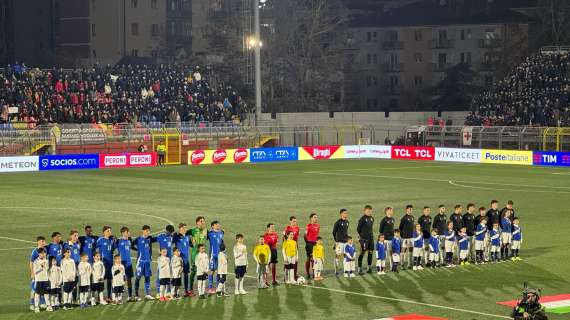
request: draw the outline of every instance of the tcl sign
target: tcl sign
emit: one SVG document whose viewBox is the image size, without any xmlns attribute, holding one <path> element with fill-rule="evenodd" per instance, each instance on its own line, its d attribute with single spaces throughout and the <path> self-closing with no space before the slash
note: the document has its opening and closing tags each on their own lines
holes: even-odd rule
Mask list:
<svg viewBox="0 0 570 320">
<path fill-rule="evenodd" d="M 396 146 L 392 146 L 391 153 L 391 158 L 394 159 L 420 160 L 428 160 L 433 161 L 435 158 L 435 147 L 418 147 Z"/>
</svg>

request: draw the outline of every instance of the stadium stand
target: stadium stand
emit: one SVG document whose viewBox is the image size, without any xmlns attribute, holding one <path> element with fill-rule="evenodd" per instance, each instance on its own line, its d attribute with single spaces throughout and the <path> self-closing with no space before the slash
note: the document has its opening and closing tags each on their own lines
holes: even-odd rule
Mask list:
<svg viewBox="0 0 570 320">
<path fill-rule="evenodd" d="M 59 70 L 49 70 L 29 69 L 23 64 L 17 64 L 0 70 L 0 122 L 2 126 L 12 127 L 11 123 L 24 122 L 29 128 L 39 124 L 58 123 L 142 123 L 159 126 L 161 123 L 183 121 L 204 125 L 213 122 L 238 122 L 244 119 L 248 111 L 245 103 L 234 89 L 230 86 L 219 85 L 214 87 L 200 72 L 199 67 L 160 65 L 118 65 L 114 67 L 106 67 L 96 66 L 91 69 Z"/>
<path fill-rule="evenodd" d="M 520 125 L 545 126 L 570 126 L 570 55 L 565 51 L 547 52 L 543 51 L 538 54 L 529 57 L 522 63 L 515 68 L 502 80 L 496 83 L 488 90 L 473 99 L 472 111 L 465 121 L 467 125 L 501 126 Z"/>
</svg>

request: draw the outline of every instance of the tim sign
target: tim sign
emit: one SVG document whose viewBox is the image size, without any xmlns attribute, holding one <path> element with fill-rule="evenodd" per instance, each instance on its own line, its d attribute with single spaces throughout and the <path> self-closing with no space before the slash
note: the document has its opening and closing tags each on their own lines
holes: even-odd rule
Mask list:
<svg viewBox="0 0 570 320">
<path fill-rule="evenodd" d="M 391 158 L 394 159 L 417 160 L 422 160 L 433 161 L 435 158 L 435 147 L 422 147 L 400 146 L 392 146 L 391 153 Z"/>
</svg>

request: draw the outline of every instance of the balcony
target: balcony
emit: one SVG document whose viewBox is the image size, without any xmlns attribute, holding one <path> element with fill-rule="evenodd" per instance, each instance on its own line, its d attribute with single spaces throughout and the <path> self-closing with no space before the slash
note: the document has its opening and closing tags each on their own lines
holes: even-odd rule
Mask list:
<svg viewBox="0 0 570 320">
<path fill-rule="evenodd" d="M 383 41 L 382 44 L 382 48 L 385 50 L 402 50 L 404 47 L 404 43 L 401 41 Z"/>
<path fill-rule="evenodd" d="M 478 46 L 479 48 L 490 49 L 494 49 L 499 48 L 501 47 L 503 43 L 502 39 L 479 39 L 478 42 Z"/>
<path fill-rule="evenodd" d="M 430 43 L 430 48 L 433 49 L 450 49 L 455 47 L 455 44 L 454 40 L 444 39 L 439 39 L 435 40 L 431 40 Z"/>
<path fill-rule="evenodd" d="M 383 92 L 385 95 L 392 96 L 396 96 L 401 95 L 401 94 L 403 90 L 403 86 L 387 84 L 385 84 L 383 88 Z"/>
<path fill-rule="evenodd" d="M 431 67 L 432 72 L 445 72 L 445 71 L 453 66 L 451 63 L 432 63 L 432 69 Z"/>
<path fill-rule="evenodd" d="M 401 64 L 383 64 L 382 67 L 383 71 L 389 73 L 399 73 L 404 71 L 404 65 L 400 63 Z"/>
</svg>

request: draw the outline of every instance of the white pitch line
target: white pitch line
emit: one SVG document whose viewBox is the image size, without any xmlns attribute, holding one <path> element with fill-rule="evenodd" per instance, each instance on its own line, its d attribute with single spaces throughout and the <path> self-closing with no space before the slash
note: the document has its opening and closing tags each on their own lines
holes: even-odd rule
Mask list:
<svg viewBox="0 0 570 320">
<path fill-rule="evenodd" d="M 135 212 L 126 211 L 118 210 L 98 209 L 82 208 L 64 208 L 66 207 L 58 208 L 32 207 L 33 206 L 7 206 L 5 207 L 0 207 L 0 209 L 23 209 L 46 210 L 65 210 L 82 211 L 97 212 L 118 213 L 135 215 L 153 218 L 161 220 L 167 222 L 168 224 L 175 225 L 172 221 L 168 219 L 163 217 L 150 214 Z"/>
<path fill-rule="evenodd" d="M 0 249 L 0 251 L 13 251 L 22 250 L 26 249 L 27 250 L 36 248 L 34 247 L 21 247 L 19 248 L 4 248 Z"/>
<path fill-rule="evenodd" d="M 451 185 L 466 188 L 483 190 L 496 191 L 504 191 L 519 192 L 540 193 L 547 193 L 566 194 L 570 194 L 570 192 L 559 191 L 537 190 L 530 190 L 510 189 L 494 188 L 482 187 L 467 185 L 459 184 L 453 181 L 450 180 L 447 182 Z"/>
<path fill-rule="evenodd" d="M 8 240 L 21 242 L 28 243 L 37 243 L 34 241 L 25 240 L 14 238 L 2 236 L 0 236 L 1 239 L 5 239 Z"/>
<path fill-rule="evenodd" d="M 508 319 L 513 319 L 510 317 L 486 313 L 482 312 L 464 309 L 426 303 L 412 300 L 381 296 L 374 295 L 362 293 L 354 292 L 331 288 L 321 287 L 310 285 L 303 285 L 306 287 L 312 288 L 314 289 L 325 290 L 338 293 L 349 294 L 371 298 L 404 303 L 412 304 L 434 308 L 445 309 L 459 312 L 468 313 L 486 316 L 490 317 Z"/>
<path fill-rule="evenodd" d="M 396 176 L 382 175 L 356 174 L 345 173 L 325 172 L 303 172 L 309 174 L 329 175 L 338 176 L 344 176 L 367 177 L 376 178 L 395 179 L 410 180 L 421 181 L 440 182 L 449 183 L 448 179 L 423 178 L 413 177 Z M 536 185 L 514 184 L 508 184 L 489 182 L 470 181 L 460 180 L 455 180 L 455 182 L 466 183 L 481 184 L 486 185 L 509 186 L 525 187 L 540 188 L 565 189 L 570 190 L 570 187 L 554 186 Z M 550 191 L 544 191 L 547 192 L 552 192 Z"/>
<path fill-rule="evenodd" d="M 570 175 L 570 172 L 561 172 L 559 173 L 551 173 L 554 175 Z"/>
<path fill-rule="evenodd" d="M 323 171 L 308 171 L 303 173 L 309 174 L 330 173 L 330 172 L 363 171 L 387 170 L 413 169 L 419 169 L 440 168 L 453 166 L 456 167 L 474 166 L 478 164 L 455 164 L 453 165 L 438 165 L 416 166 L 395 167 L 379 168 L 372 168 L 350 169 L 343 169 Z"/>
</svg>

